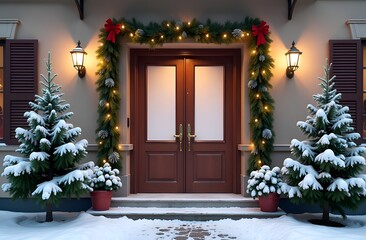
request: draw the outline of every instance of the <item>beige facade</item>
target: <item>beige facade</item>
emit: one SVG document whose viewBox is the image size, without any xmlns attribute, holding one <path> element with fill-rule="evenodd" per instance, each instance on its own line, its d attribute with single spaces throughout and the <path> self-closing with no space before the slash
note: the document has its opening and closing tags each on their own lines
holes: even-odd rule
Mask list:
<svg viewBox="0 0 366 240">
<path fill-rule="evenodd" d="M 284 158 L 289 155 L 289 145 L 292 138 L 304 139 L 303 135 L 296 126 L 297 121 L 304 120 L 307 115 L 306 105 L 312 101 L 312 95 L 320 91 L 317 78 L 323 75 L 323 66 L 328 55 L 328 40 L 333 39 L 352 39 L 351 27 L 345 22 L 350 19 L 366 19 L 366 1 L 338 0 L 304 0 L 297 3 L 291 20 L 287 20 L 287 0 L 233 0 L 223 1 L 219 0 L 201 1 L 188 0 L 184 1 L 160 0 L 156 1 L 130 0 L 119 1 L 115 0 L 101 0 L 85 1 L 84 20 L 80 20 L 75 2 L 71 0 L 1 0 L 0 5 L 0 20 L 20 20 L 14 35 L 14 39 L 39 39 L 39 73 L 45 73 L 45 61 L 49 50 L 52 54 L 53 71 L 58 74 L 56 81 L 61 85 L 67 102 L 71 104 L 71 110 L 75 113 L 71 121 L 74 125 L 82 128 L 82 138 L 86 138 L 89 143 L 87 160 L 95 160 L 96 150 L 95 135 L 98 98 L 95 85 L 97 66 L 96 51 L 98 47 L 98 34 L 107 19 L 124 17 L 128 19 L 134 18 L 146 24 L 151 21 L 174 20 L 188 21 L 193 18 L 203 22 L 208 18 L 215 22 L 242 21 L 246 16 L 259 18 L 269 23 L 272 39 L 271 54 L 276 62 L 271 81 L 273 87 L 271 93 L 275 101 L 274 122 L 274 130 L 276 134 L 273 157 L 273 165 L 281 166 Z M 128 48 L 148 47 L 129 43 L 122 43 L 122 51 L 120 63 L 121 79 L 121 136 L 120 143 L 124 149 L 123 172 L 124 187 L 117 195 L 124 196 L 129 193 L 129 152 L 133 151 L 126 119 L 130 116 L 129 69 Z M 248 51 L 246 44 L 216 45 L 184 43 L 180 44 L 168 44 L 164 47 L 182 48 L 186 47 L 201 48 L 241 48 L 243 60 L 242 73 L 242 107 L 241 120 L 242 124 L 241 143 L 238 148 L 242 153 L 242 174 L 245 175 L 250 142 L 247 79 Z M 292 41 L 296 41 L 296 46 L 303 52 L 300 68 L 296 71 L 293 79 L 287 79 L 285 74 L 286 62 L 284 55 L 290 46 Z M 70 50 L 74 48 L 78 39 L 88 53 L 86 61 L 86 77 L 80 80 L 71 62 Z M 7 154 L 14 154 L 15 146 L 0 146 L 0 160 Z M 8 197 L 6 193 L 0 192 L 0 197 Z M 0 184 L 4 183 L 4 178 L 0 176 Z"/>
</svg>

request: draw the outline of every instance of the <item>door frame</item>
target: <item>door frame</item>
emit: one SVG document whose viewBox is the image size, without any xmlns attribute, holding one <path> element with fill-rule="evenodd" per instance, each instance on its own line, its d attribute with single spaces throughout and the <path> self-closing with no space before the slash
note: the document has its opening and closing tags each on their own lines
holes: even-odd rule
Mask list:
<svg viewBox="0 0 366 240">
<path fill-rule="evenodd" d="M 237 147 L 240 142 L 241 134 L 241 93 L 241 53 L 242 49 L 239 48 L 221 49 L 152 49 L 130 48 L 130 90 L 131 98 L 130 105 L 131 113 L 130 117 L 131 137 L 131 142 L 135 149 L 139 149 L 138 138 L 140 129 L 136 125 L 136 117 L 139 110 L 139 96 L 137 90 L 139 89 L 138 70 L 138 64 L 139 58 L 149 56 L 161 56 L 184 57 L 221 57 L 223 56 L 232 58 L 233 62 L 233 84 L 232 101 L 233 115 L 232 124 L 233 128 L 231 129 L 233 138 L 232 151 L 233 151 L 232 172 L 233 193 L 241 194 L 240 185 L 240 175 L 241 171 L 240 154 Z M 138 193 L 138 177 L 139 161 L 135 160 L 139 158 L 138 151 L 133 150 L 131 153 L 131 182 L 130 189 L 131 193 Z"/>
</svg>

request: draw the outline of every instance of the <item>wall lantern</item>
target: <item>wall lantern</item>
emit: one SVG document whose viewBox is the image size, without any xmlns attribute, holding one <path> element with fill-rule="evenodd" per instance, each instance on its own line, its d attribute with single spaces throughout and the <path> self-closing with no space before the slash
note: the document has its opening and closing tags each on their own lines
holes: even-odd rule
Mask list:
<svg viewBox="0 0 366 240">
<path fill-rule="evenodd" d="M 71 51 L 70 51 L 72 58 L 74 68 L 78 71 L 78 74 L 80 78 L 83 78 L 85 76 L 86 70 L 84 65 L 85 55 L 87 54 L 80 45 L 81 44 L 79 40 L 78 42 L 78 45 Z"/>
<path fill-rule="evenodd" d="M 298 50 L 295 46 L 295 42 L 293 40 L 292 45 L 292 46 L 285 55 L 286 55 L 287 63 L 286 75 L 289 79 L 293 78 L 294 74 L 294 70 L 295 72 L 299 67 L 300 57 L 302 53 L 302 52 Z"/>
</svg>

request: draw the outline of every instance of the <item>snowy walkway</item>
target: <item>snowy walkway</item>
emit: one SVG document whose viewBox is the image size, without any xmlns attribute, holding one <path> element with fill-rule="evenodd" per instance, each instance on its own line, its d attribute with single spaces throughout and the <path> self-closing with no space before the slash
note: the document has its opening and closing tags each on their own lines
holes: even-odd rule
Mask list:
<svg viewBox="0 0 366 240">
<path fill-rule="evenodd" d="M 366 232 L 366 216 L 350 216 L 346 221 L 342 221 L 339 217 L 334 217 L 339 221 L 341 221 L 348 226 L 342 228 L 336 228 L 313 225 L 307 222 L 307 220 L 315 217 L 308 214 L 283 216 L 278 218 L 270 219 L 255 219 L 227 220 L 195 222 L 172 220 L 132 220 L 125 217 L 114 219 L 93 216 L 87 213 L 55 213 L 55 222 L 47 223 L 38 223 L 37 219 L 44 219 L 44 213 L 19 213 L 0 211 L 0 240 L 71 240 L 75 239 L 82 240 L 97 240 L 101 239 L 116 240 L 161 240 L 165 239 L 188 240 L 228 240 L 233 239 L 244 240 L 248 239 L 265 240 L 325 240 L 329 239 L 334 240 L 365 240 Z"/>
</svg>

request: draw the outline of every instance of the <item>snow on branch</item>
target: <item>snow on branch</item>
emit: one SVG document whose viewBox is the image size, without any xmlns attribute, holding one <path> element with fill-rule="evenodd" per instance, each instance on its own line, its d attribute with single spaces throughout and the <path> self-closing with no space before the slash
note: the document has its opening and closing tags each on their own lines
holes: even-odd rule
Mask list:
<svg viewBox="0 0 366 240">
<path fill-rule="evenodd" d="M 33 196 L 37 194 L 41 194 L 42 192 L 42 199 L 45 200 L 49 199 L 52 193 L 56 196 L 58 192 L 62 192 L 62 190 L 57 184 L 57 180 L 55 177 L 55 179 L 38 184 L 36 189 L 32 194 Z"/>
<path fill-rule="evenodd" d="M 289 197 L 290 198 L 297 197 L 302 198 L 302 195 L 300 191 L 298 186 L 291 186 L 286 183 L 282 183 L 281 186 L 281 190 L 283 193 L 287 193 Z"/>
<path fill-rule="evenodd" d="M 58 180 L 58 183 L 65 184 L 69 184 L 69 185 L 75 181 L 84 181 L 84 174 L 82 170 L 77 169 L 73 171 L 72 171 L 61 177 L 62 178 Z"/>
<path fill-rule="evenodd" d="M 354 178 L 350 178 L 346 180 L 346 181 L 348 185 L 348 186 L 353 187 L 357 186 L 357 187 L 361 188 L 365 188 L 366 187 L 366 183 L 364 179 L 359 177 L 352 177 Z"/>
<path fill-rule="evenodd" d="M 40 125 L 38 125 L 37 127 L 36 125 L 35 131 L 38 131 L 44 134 L 44 136 L 47 136 L 48 134 L 48 130 L 44 127 Z"/>
<path fill-rule="evenodd" d="M 318 176 L 318 174 L 315 170 L 311 165 L 304 165 L 299 162 L 294 160 L 290 158 L 286 158 L 283 163 L 285 168 L 291 168 L 295 171 L 298 171 L 300 177 L 303 176 L 310 174 L 315 175 L 313 176 Z"/>
<path fill-rule="evenodd" d="M 353 120 L 350 118 L 340 118 L 338 121 L 333 124 L 332 129 L 334 130 L 342 128 L 344 125 L 348 125 L 352 124 Z"/>
<path fill-rule="evenodd" d="M 349 192 L 348 183 L 342 178 L 338 178 L 336 179 L 328 186 L 327 190 L 330 191 L 334 192 L 336 189 L 340 191 Z"/>
<path fill-rule="evenodd" d="M 76 143 L 75 144 L 75 148 L 79 151 L 85 151 L 88 144 L 88 141 L 85 139 L 83 139 L 81 140 Z"/>
<path fill-rule="evenodd" d="M 7 155 L 5 156 L 3 162 L 4 160 L 3 166 L 6 167 L 19 163 L 19 162 L 28 161 L 28 158 L 21 157 L 9 155 Z"/>
<path fill-rule="evenodd" d="M 313 190 L 323 190 L 323 188 L 319 182 L 318 182 L 313 174 L 307 174 L 302 181 L 298 183 L 299 187 L 305 190 L 311 188 Z"/>
<path fill-rule="evenodd" d="M 316 130 L 313 125 L 310 124 L 306 122 L 302 121 L 298 121 L 297 123 L 297 127 L 301 128 L 302 129 L 306 132 L 310 134 L 314 133 Z"/>
<path fill-rule="evenodd" d="M 12 175 L 17 176 L 19 176 L 25 173 L 31 173 L 32 169 L 31 167 L 31 163 L 28 161 L 22 161 L 14 165 L 6 167 L 1 175 L 4 176 Z"/>
<path fill-rule="evenodd" d="M 314 114 L 318 111 L 318 108 L 312 105 L 313 104 L 309 104 L 308 103 L 307 108 L 309 111 L 310 112 Z"/>
<path fill-rule="evenodd" d="M 17 127 L 15 131 L 16 135 L 16 139 L 17 138 L 19 139 L 22 135 L 25 140 L 30 140 L 33 144 L 34 142 L 34 136 L 32 132 L 28 130 L 26 130 L 20 127 Z"/>
<path fill-rule="evenodd" d="M 348 168 L 349 166 L 353 167 L 356 164 L 366 165 L 366 161 L 365 161 L 364 157 L 360 156 L 349 156 L 351 157 L 346 157 L 345 162 L 345 164 Z"/>
<path fill-rule="evenodd" d="M 359 133 L 353 132 L 355 133 L 351 133 L 345 134 L 345 137 L 347 141 L 351 141 L 359 139 L 361 137 Z"/>
<path fill-rule="evenodd" d="M 42 138 L 40 141 L 40 144 L 45 144 L 43 145 L 51 146 L 51 142 L 47 139 L 46 138 Z"/>
<path fill-rule="evenodd" d="M 67 139 L 68 138 L 76 136 L 79 136 L 81 133 L 81 128 L 79 127 L 74 127 L 76 128 L 69 129 L 66 134 Z"/>
<path fill-rule="evenodd" d="M 69 152 L 73 153 L 75 155 L 78 151 L 74 144 L 70 142 L 71 143 L 67 143 L 55 148 L 54 154 L 58 155 L 59 154 L 61 156 Z"/>
<path fill-rule="evenodd" d="M 3 183 L 1 187 L 4 192 L 6 192 L 10 191 L 11 187 L 12 187 L 11 183 L 4 183 L 4 185 Z"/>
<path fill-rule="evenodd" d="M 39 124 L 42 125 L 46 124 L 45 123 L 43 117 L 37 113 L 33 111 L 28 111 L 30 112 L 26 112 L 25 111 L 24 116 L 28 118 L 27 121 L 29 123 L 34 120 Z"/>
<path fill-rule="evenodd" d="M 343 155 L 339 155 L 339 157 L 335 156 L 333 151 L 331 149 L 327 149 L 322 153 L 320 153 L 317 157 L 316 155 L 315 161 L 317 161 L 321 163 L 325 162 L 329 162 L 337 166 L 344 168 L 345 166 L 345 161 L 344 163 L 345 158 Z"/>
<path fill-rule="evenodd" d="M 307 145 L 307 141 L 300 142 L 299 140 L 295 139 L 294 138 L 291 142 L 290 148 L 296 148 L 300 151 L 303 152 L 302 155 L 304 157 L 314 157 L 314 153 L 312 149 L 313 149 L 308 143 Z"/>
<path fill-rule="evenodd" d="M 45 152 L 32 152 L 30 155 L 29 160 L 32 161 L 36 160 L 37 161 L 42 161 L 49 160 L 47 159 L 51 156 L 47 153 Z"/>
<path fill-rule="evenodd" d="M 329 119 L 328 121 L 327 116 L 323 109 L 319 109 L 316 113 L 316 120 L 319 119 L 320 119 L 320 121 L 324 124 L 329 124 Z"/>
<path fill-rule="evenodd" d="M 329 145 L 331 140 L 339 138 L 333 133 L 329 134 L 328 136 L 328 134 L 324 134 L 317 143 L 318 144 L 325 145 Z"/>
</svg>

